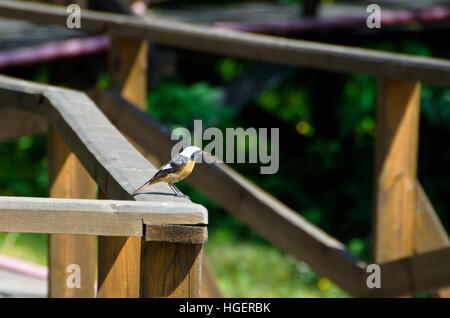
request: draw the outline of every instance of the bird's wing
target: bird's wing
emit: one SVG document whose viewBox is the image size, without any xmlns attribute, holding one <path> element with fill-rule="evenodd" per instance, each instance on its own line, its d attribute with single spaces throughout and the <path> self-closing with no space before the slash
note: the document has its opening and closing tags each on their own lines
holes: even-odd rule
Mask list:
<svg viewBox="0 0 450 318">
<path fill-rule="evenodd" d="M 178 155 L 173 159 L 171 160 L 165 165 L 158 170 L 153 177 L 135 191 L 134 191 L 132 195 L 134 195 L 143 188 L 151 184 L 156 179 L 162 178 L 163 177 L 171 173 L 177 172 L 178 171 L 185 167 L 188 162 L 189 162 L 189 158 L 179 155 Z"/>
<path fill-rule="evenodd" d="M 176 172 L 182 169 L 189 161 L 189 159 L 183 156 L 179 155 L 174 158 L 174 159 L 170 160 L 167 164 L 159 169 L 151 179 L 155 179 L 163 177 L 168 174 Z"/>
</svg>

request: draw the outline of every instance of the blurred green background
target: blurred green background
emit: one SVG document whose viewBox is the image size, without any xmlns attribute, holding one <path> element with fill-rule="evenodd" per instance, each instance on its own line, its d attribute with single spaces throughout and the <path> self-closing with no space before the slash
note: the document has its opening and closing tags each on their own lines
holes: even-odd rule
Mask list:
<svg viewBox="0 0 450 318">
<path fill-rule="evenodd" d="M 274 175 L 260 175 L 258 164 L 231 164 L 232 167 L 321 228 L 345 243 L 352 252 L 367 261 L 371 260 L 371 220 L 374 146 L 376 78 L 362 75 L 346 75 L 299 68 L 290 73 L 277 85 L 258 94 L 248 106 L 241 108 L 219 102 L 224 84 L 251 69 L 257 63 L 230 58 L 204 55 L 178 51 L 180 57 L 175 74 L 165 75 L 149 86 L 148 114 L 173 128 L 179 126 L 192 128 L 194 119 L 203 119 L 203 127 L 280 127 L 280 170 Z M 210 214 L 209 239 L 206 249 L 224 294 L 230 297 L 347 297 L 345 293 L 328 280 L 313 273 L 306 264 L 295 260 L 267 242 L 250 229 L 230 216 L 200 193 L 184 183 L 178 186 L 195 202 L 205 205 Z M 450 198 L 449 194 L 450 166 L 450 89 L 426 85 L 422 86 L 419 152 L 419 178 L 446 228 L 450 228 Z M 46 196 L 47 176 L 46 136 L 26 136 L 21 139 L 0 143 L 0 195 L 17 196 Z M 306 34 L 303 38 L 425 56 L 450 58 L 449 44 L 439 32 L 424 32 L 414 29 L 371 36 L 360 34 L 341 35 L 327 34 Z M 80 71 L 80 65 L 89 70 L 91 81 L 84 86 L 108 87 L 108 78 L 105 71 L 105 55 L 101 56 L 54 62 L 44 65 L 8 70 L 9 74 L 46 83 L 75 86 L 64 81 L 64 73 L 71 72 L 79 81 L 87 75 Z M 0 233 L 0 252 L 41 264 L 46 264 L 47 235 Z"/>
</svg>

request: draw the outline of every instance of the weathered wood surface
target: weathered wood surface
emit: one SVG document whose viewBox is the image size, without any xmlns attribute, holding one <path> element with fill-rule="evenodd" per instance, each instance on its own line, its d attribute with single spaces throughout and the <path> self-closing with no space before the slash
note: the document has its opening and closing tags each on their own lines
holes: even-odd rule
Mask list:
<svg viewBox="0 0 450 318">
<path fill-rule="evenodd" d="M 145 229 L 145 239 L 148 241 L 162 242 L 181 243 L 199 244 L 207 242 L 207 231 L 205 227 L 197 226 L 185 226 L 175 225 L 147 225 Z"/>
<path fill-rule="evenodd" d="M 377 111 L 376 143 L 375 150 L 375 169 L 374 246 L 374 260 L 379 263 L 397 259 L 414 253 L 416 220 L 416 195 L 417 161 L 419 125 L 420 91 L 420 82 L 388 79 L 381 79 L 379 85 Z"/>
<path fill-rule="evenodd" d="M 146 39 L 154 43 L 202 52 L 246 58 L 263 61 L 322 69 L 323 70 L 351 73 L 362 73 L 382 77 L 388 75 L 394 78 L 423 81 L 429 83 L 450 86 L 450 62 L 441 59 L 420 57 L 356 48 L 305 41 L 226 30 L 219 30 L 208 27 L 173 21 L 156 17 L 146 18 L 89 11 L 84 9 L 81 14 L 83 23 L 82 30 L 88 32 L 113 32 L 117 34 L 140 39 Z M 45 23 L 65 26 L 67 15 L 65 8 L 27 2 L 0 1 L 0 16 L 22 19 L 39 23 Z"/>
<path fill-rule="evenodd" d="M 0 200 L 0 232 L 43 233 L 125 236 L 143 236 L 143 225 L 196 224 L 203 225 L 207 223 L 207 215 L 205 209 L 199 205 L 182 203 L 162 204 L 158 202 L 145 202 L 106 200 L 68 199 L 46 198 L 12 197 L 2 196 Z"/>
</svg>

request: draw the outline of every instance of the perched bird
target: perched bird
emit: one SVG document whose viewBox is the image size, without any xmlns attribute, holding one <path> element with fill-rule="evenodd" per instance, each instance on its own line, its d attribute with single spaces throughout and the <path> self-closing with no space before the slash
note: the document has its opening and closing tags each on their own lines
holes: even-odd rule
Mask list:
<svg viewBox="0 0 450 318">
<path fill-rule="evenodd" d="M 173 184 L 182 180 L 188 176 L 192 171 L 195 165 L 196 158 L 203 152 L 199 147 L 193 146 L 187 147 L 179 154 L 165 165 L 158 170 L 153 177 L 135 191 L 133 192 L 132 197 L 143 188 L 155 183 L 162 182 L 167 182 L 168 184 L 177 196 L 184 196 Z"/>
</svg>

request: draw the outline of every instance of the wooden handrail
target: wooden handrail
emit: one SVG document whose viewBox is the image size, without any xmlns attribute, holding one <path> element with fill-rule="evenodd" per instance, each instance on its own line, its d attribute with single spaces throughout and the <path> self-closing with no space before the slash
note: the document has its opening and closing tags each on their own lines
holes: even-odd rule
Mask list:
<svg viewBox="0 0 450 318">
<path fill-rule="evenodd" d="M 206 221 L 206 211 L 185 198 L 173 196 L 167 184 L 159 184 L 151 188 L 152 194 L 143 193 L 133 197 L 129 195 L 157 171 L 127 140 L 111 123 L 88 97 L 82 92 L 29 82 L 0 75 L 0 107 L 11 107 L 43 115 L 78 159 L 103 192 L 111 199 L 150 202 L 160 206 L 160 211 L 164 210 L 163 206 L 176 209 L 183 208 L 187 214 L 203 214 L 203 223 Z M 202 244 L 207 240 L 206 224 L 181 224 L 177 223 L 165 224 L 146 224 L 143 218 L 137 222 L 141 229 L 141 236 L 118 236 L 114 249 L 99 254 L 99 295 L 105 297 L 153 297 L 200 297 Z M 88 227 L 89 219 L 81 218 L 80 222 Z M 5 211 L 6 219 L 11 219 L 11 212 Z M 27 228 L 32 225 L 28 224 L 21 229 Z M 89 231 L 99 230 L 91 227 Z M 14 220 L 9 222 L 17 226 Z M 120 288 L 116 287 L 120 279 Z M 182 262 L 177 261 L 181 256 Z M 114 225 L 110 230 L 114 232 Z"/>
<path fill-rule="evenodd" d="M 187 204 L 183 202 L 174 202 L 170 204 L 161 205 L 159 202 L 143 201 L 138 202 L 134 201 L 103 200 L 44 198 L 14 197 L 0 196 L 0 232 L 7 232 L 61 234 L 74 234 L 120 236 L 144 236 L 144 226 L 167 225 L 204 225 L 208 223 L 206 210 L 198 204 Z"/>
<path fill-rule="evenodd" d="M 450 86 L 450 62 L 442 59 L 421 57 L 394 53 L 306 41 L 288 39 L 279 37 L 247 33 L 238 31 L 224 30 L 154 17 L 140 17 L 81 10 L 82 31 L 95 33 L 108 32 L 135 38 L 146 39 L 154 43 L 196 51 L 276 63 L 287 64 L 338 72 L 367 74 L 379 77 L 386 77 L 421 81 L 432 84 Z M 25 19 L 32 22 L 66 26 L 67 14 L 64 7 L 26 2 L 1 0 L 0 5 L 0 16 L 11 18 Z"/>
</svg>

